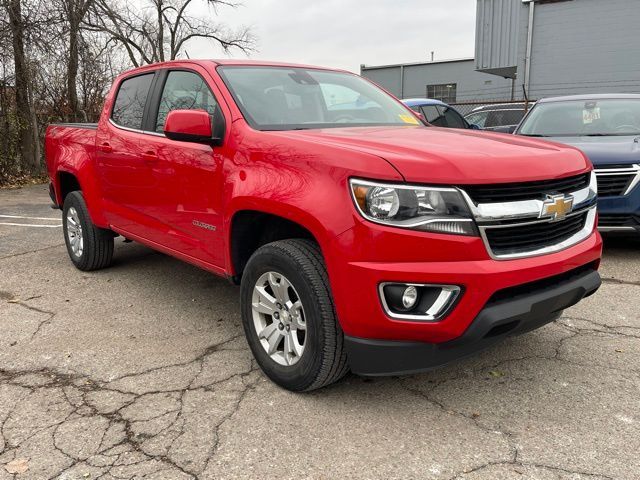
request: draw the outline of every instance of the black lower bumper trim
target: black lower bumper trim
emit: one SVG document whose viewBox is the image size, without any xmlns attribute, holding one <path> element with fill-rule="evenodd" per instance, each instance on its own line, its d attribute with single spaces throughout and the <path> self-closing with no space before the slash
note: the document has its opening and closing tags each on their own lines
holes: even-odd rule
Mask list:
<svg viewBox="0 0 640 480">
<path fill-rule="evenodd" d="M 441 343 L 430 343 L 407 341 L 376 340 L 345 336 L 351 370 L 356 374 L 372 376 L 416 373 L 434 368 L 475 353 L 493 345 L 505 337 L 527 332 L 540 327 L 558 318 L 564 309 L 576 304 L 583 298 L 592 294 L 600 287 L 601 279 L 596 270 L 582 268 L 573 276 L 564 275 L 556 284 L 534 288 L 526 293 L 517 294 L 510 298 L 488 303 L 471 324 L 464 334 L 452 341 Z"/>
</svg>

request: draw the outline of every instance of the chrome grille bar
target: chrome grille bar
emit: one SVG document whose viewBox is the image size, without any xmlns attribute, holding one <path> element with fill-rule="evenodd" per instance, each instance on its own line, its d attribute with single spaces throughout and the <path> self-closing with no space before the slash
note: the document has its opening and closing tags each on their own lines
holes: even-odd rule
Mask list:
<svg viewBox="0 0 640 480">
<path fill-rule="evenodd" d="M 621 192 L 621 196 L 628 195 L 640 182 L 640 164 L 633 164 L 625 167 L 609 168 L 597 168 L 595 171 L 597 177 L 603 179 L 610 176 L 620 176 L 624 175 L 628 176 L 630 181 L 625 190 Z"/>
<path fill-rule="evenodd" d="M 577 215 L 586 215 L 584 225 L 580 230 L 554 244 L 537 245 L 530 242 L 522 242 L 525 246 L 508 253 L 496 252 L 492 246 L 487 231 L 498 228 L 503 229 L 518 228 L 530 225 L 534 228 L 536 224 L 545 225 L 556 222 L 550 218 L 542 218 L 544 200 L 536 199 L 494 203 L 475 203 L 463 189 L 460 190 L 475 218 L 482 238 L 489 254 L 493 259 L 500 260 L 523 258 L 548 254 L 563 250 L 583 241 L 591 235 L 595 228 L 597 193 L 597 182 L 596 175 L 592 172 L 590 177 L 589 186 L 568 194 L 573 198 L 573 210 L 564 218 L 571 218 Z M 553 195 L 554 191 L 548 191 L 549 195 Z"/>
</svg>

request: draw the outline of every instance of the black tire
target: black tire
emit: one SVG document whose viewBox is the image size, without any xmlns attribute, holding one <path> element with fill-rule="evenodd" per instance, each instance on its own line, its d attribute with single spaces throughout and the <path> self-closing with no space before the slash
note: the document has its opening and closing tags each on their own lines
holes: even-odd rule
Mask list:
<svg viewBox="0 0 640 480">
<path fill-rule="evenodd" d="M 259 365 L 267 376 L 277 384 L 291 391 L 308 391 L 320 388 L 337 381 L 347 373 L 348 367 L 346 352 L 344 346 L 344 335 L 337 319 L 324 260 L 318 245 L 312 241 L 300 239 L 292 239 L 270 243 L 258 249 L 249 260 L 243 273 L 241 284 L 241 308 L 243 324 L 248 343 Z M 306 323 L 305 342 L 304 350 L 296 363 L 292 365 L 281 365 L 271 358 L 260 342 L 253 319 L 252 308 L 252 296 L 255 285 L 262 275 L 272 271 L 284 275 L 289 281 L 297 293 L 303 305 Z"/>
<path fill-rule="evenodd" d="M 104 268 L 109 266 L 112 262 L 114 246 L 114 235 L 112 231 L 97 227 L 92 222 L 85 203 L 82 193 L 79 191 L 73 191 L 65 197 L 63 208 L 63 231 L 66 245 L 69 256 L 74 265 L 79 269 L 83 271 L 90 271 Z M 72 247 L 68 233 L 68 217 L 69 211 L 73 208 L 77 214 L 82 230 L 83 247 L 81 252 L 75 253 Z"/>
</svg>

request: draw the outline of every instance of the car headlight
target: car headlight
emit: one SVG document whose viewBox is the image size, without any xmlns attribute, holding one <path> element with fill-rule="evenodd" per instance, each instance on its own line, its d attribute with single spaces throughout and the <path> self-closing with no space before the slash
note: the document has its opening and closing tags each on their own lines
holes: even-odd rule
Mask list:
<svg viewBox="0 0 640 480">
<path fill-rule="evenodd" d="M 378 183 L 354 179 L 350 179 L 350 186 L 353 198 L 360 213 L 366 219 L 376 223 L 403 228 L 431 232 L 477 236 L 478 232 L 471 213 L 465 201 L 459 191 L 455 188 L 423 187 Z"/>
</svg>

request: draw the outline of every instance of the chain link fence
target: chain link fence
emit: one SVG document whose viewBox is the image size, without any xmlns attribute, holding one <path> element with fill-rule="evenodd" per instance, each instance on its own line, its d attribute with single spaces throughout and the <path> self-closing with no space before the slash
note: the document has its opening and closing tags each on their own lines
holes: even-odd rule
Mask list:
<svg viewBox="0 0 640 480">
<path fill-rule="evenodd" d="M 516 100 L 512 101 L 498 100 L 493 101 L 484 99 L 481 101 L 470 101 L 451 103 L 450 105 L 456 110 L 471 124 L 475 124 L 482 128 L 489 129 L 500 127 L 508 127 L 517 125 L 531 108 L 535 104 L 535 100 Z"/>
</svg>

